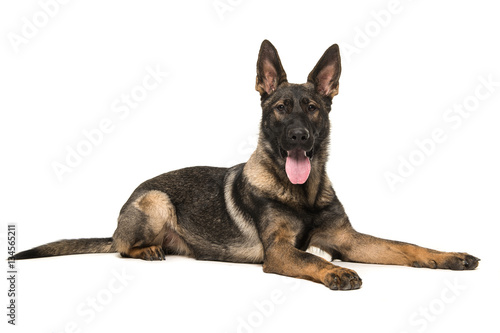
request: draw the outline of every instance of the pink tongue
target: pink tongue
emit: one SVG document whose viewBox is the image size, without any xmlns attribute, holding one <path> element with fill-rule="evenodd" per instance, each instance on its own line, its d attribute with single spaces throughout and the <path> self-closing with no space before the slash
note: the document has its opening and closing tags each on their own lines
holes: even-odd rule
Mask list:
<svg viewBox="0 0 500 333">
<path fill-rule="evenodd" d="M 288 156 L 286 160 L 285 170 L 290 181 L 294 184 L 302 184 L 306 182 L 310 173 L 311 167 L 309 158 L 305 154 L 304 150 L 296 149 L 297 150 L 288 151 Z"/>
</svg>

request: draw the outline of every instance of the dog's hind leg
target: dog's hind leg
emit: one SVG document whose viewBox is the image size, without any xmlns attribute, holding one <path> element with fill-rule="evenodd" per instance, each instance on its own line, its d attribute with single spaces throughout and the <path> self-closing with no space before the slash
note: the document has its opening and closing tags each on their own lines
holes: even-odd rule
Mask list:
<svg viewBox="0 0 500 333">
<path fill-rule="evenodd" d="M 114 245 L 117 251 L 124 257 L 129 257 L 147 260 L 164 260 L 166 254 L 170 253 L 175 254 L 189 254 L 189 249 L 187 245 L 178 233 L 176 210 L 169 198 L 164 192 L 153 190 L 141 194 L 123 208 L 118 219 L 118 226 L 113 236 Z"/>
</svg>

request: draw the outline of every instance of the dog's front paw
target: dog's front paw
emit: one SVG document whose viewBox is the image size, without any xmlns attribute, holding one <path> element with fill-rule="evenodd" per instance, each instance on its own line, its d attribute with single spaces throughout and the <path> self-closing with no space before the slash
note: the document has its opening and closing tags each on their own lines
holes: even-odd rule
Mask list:
<svg viewBox="0 0 500 333">
<path fill-rule="evenodd" d="M 444 260 L 440 268 L 455 270 L 473 270 L 478 267 L 480 259 L 466 253 L 450 253 L 448 257 Z"/>
<path fill-rule="evenodd" d="M 334 267 L 331 271 L 327 273 L 324 284 L 328 287 L 333 290 L 350 290 L 359 289 L 362 284 L 362 280 L 355 271 L 346 268 L 338 267 Z"/>
</svg>

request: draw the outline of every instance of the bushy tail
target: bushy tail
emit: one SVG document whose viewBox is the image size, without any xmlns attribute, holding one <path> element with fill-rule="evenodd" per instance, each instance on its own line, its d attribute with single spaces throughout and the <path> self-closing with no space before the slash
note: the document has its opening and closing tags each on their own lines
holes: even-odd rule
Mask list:
<svg viewBox="0 0 500 333">
<path fill-rule="evenodd" d="M 61 240 L 43 245 L 15 254 L 13 258 L 17 260 L 46 257 L 67 255 L 76 254 L 101 253 L 111 253 L 116 252 L 112 243 L 114 239 L 110 238 L 90 238 L 86 239 L 79 239 Z"/>
</svg>

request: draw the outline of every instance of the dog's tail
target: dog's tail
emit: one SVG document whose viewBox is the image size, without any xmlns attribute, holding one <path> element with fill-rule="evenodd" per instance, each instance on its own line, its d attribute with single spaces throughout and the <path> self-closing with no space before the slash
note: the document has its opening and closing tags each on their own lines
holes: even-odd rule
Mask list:
<svg viewBox="0 0 500 333">
<path fill-rule="evenodd" d="M 78 254 L 101 253 L 111 253 L 116 252 L 114 247 L 112 238 L 90 238 L 86 239 L 79 239 L 61 240 L 43 245 L 15 254 L 13 258 L 16 260 L 37 258 Z"/>
</svg>

